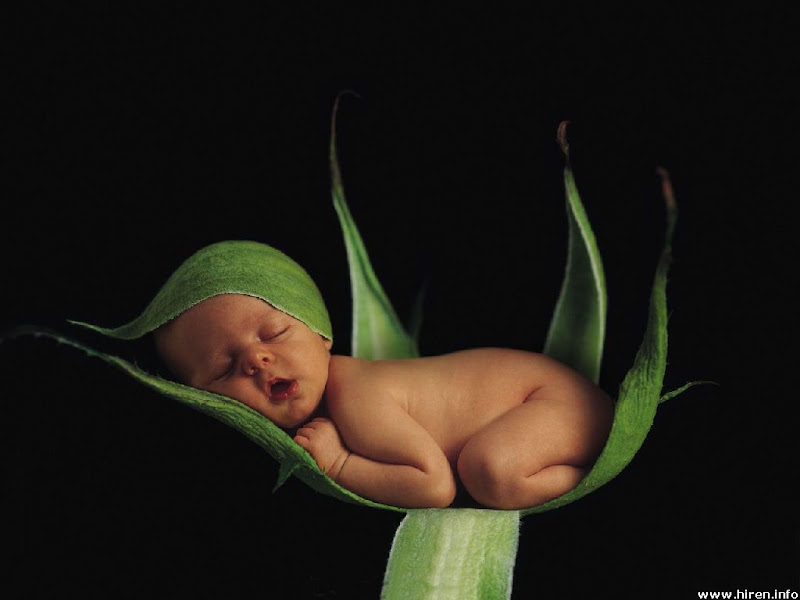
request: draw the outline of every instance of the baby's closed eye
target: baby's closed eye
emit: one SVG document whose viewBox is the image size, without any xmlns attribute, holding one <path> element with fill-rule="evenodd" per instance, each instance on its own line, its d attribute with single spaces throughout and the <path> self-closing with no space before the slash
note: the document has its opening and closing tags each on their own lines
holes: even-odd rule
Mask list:
<svg viewBox="0 0 800 600">
<path fill-rule="evenodd" d="M 259 341 L 264 342 L 275 340 L 279 338 L 288 332 L 290 328 L 290 324 L 285 324 L 278 327 L 271 327 L 263 328 L 259 333 Z"/>
<path fill-rule="evenodd" d="M 226 378 L 232 374 L 234 369 L 235 363 L 233 359 L 229 359 L 217 372 L 217 375 L 213 377 L 212 381 L 218 381 L 222 380 Z"/>
</svg>

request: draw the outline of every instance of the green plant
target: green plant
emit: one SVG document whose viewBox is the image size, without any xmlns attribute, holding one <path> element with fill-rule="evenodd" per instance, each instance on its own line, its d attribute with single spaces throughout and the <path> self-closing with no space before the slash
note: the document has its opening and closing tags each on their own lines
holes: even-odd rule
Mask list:
<svg viewBox="0 0 800 600">
<path fill-rule="evenodd" d="M 317 491 L 354 504 L 406 513 L 393 542 L 382 590 L 383 598 L 501 598 L 510 596 L 520 517 L 561 507 L 596 490 L 620 473 L 638 451 L 650 428 L 659 403 L 677 395 L 697 381 L 661 396 L 667 349 L 666 283 L 677 211 L 667 172 L 659 169 L 663 184 L 667 225 L 663 249 L 656 268 L 644 337 L 632 366 L 620 386 L 614 421 L 607 443 L 591 471 L 575 489 L 543 505 L 520 511 L 503 511 L 461 508 L 409 510 L 372 502 L 345 489 L 321 472 L 312 458 L 284 432 L 260 414 L 231 399 L 155 376 L 119 357 L 99 351 L 61 335 L 38 328 L 20 328 L 15 332 L 50 337 L 112 364 L 146 386 L 217 419 L 245 434 L 281 463 L 275 490 L 293 474 Z M 564 175 L 569 236 L 566 273 L 543 351 L 578 370 L 597 383 L 605 335 L 606 291 L 601 258 L 573 176 L 566 139 L 566 123 L 559 125 L 558 139 L 565 157 Z M 330 160 L 333 202 L 344 235 L 353 296 L 352 354 L 366 360 L 419 356 L 416 337 L 404 328 L 373 270 L 366 249 L 346 203 L 336 152 L 335 107 L 330 140 Z"/>
</svg>

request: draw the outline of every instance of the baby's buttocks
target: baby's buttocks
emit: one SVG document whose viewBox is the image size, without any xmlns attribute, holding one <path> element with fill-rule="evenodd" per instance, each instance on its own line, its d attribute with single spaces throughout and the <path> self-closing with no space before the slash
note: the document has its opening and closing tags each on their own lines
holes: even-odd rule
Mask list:
<svg viewBox="0 0 800 600">
<path fill-rule="evenodd" d="M 452 463 L 456 460 L 462 447 L 471 437 L 485 426 L 510 410 L 522 404 L 537 386 L 537 381 L 545 376 L 544 370 L 536 365 L 536 355 L 519 351 L 489 348 L 470 350 L 442 356 L 407 361 L 398 361 L 396 378 L 405 382 L 404 390 L 408 413 L 432 435 Z"/>
<path fill-rule="evenodd" d="M 464 445 L 479 432 L 511 411 L 529 401 L 538 402 L 546 396 L 548 402 L 556 401 L 555 411 L 582 421 L 581 428 L 592 429 L 591 422 L 598 421 L 597 428 L 605 430 L 613 413 L 613 405 L 604 393 L 578 373 L 545 355 L 509 349 L 484 348 L 463 351 L 441 356 L 398 360 L 366 361 L 344 357 L 334 357 L 329 380 L 329 401 L 335 404 L 352 402 L 355 397 L 371 398 L 370 403 L 378 399 L 398 404 L 431 436 L 454 466 Z M 598 412 L 598 406 L 605 416 L 601 419 L 589 414 Z M 345 415 L 331 406 L 334 415 Z"/>
</svg>

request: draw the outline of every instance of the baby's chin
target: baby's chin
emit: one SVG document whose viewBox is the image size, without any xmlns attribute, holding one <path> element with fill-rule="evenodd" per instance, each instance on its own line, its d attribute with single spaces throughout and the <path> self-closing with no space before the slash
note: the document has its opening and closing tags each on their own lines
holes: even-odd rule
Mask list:
<svg viewBox="0 0 800 600">
<path fill-rule="evenodd" d="M 287 430 L 295 430 L 319 415 L 321 411 L 322 403 L 321 398 L 309 405 L 304 402 L 300 402 L 290 406 L 288 413 L 281 423 L 275 423 L 281 428 Z"/>
</svg>

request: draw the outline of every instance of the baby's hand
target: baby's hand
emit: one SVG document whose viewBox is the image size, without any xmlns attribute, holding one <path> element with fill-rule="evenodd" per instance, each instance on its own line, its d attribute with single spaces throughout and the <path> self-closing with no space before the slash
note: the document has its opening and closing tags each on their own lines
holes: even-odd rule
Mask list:
<svg viewBox="0 0 800 600">
<path fill-rule="evenodd" d="M 294 441 L 310 453 L 321 470 L 335 481 L 350 454 L 343 444 L 336 428 L 331 420 L 323 417 L 318 417 L 306 424 L 297 431 Z"/>
</svg>

